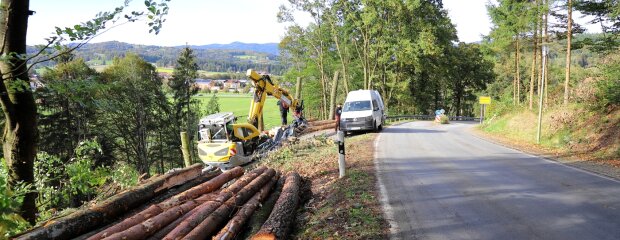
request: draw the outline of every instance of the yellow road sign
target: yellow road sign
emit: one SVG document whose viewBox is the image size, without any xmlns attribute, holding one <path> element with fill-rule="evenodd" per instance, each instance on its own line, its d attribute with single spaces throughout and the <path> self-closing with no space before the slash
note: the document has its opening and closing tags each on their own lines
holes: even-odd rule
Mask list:
<svg viewBox="0 0 620 240">
<path fill-rule="evenodd" d="M 491 98 L 487 96 L 481 96 L 479 100 L 479 103 L 483 105 L 487 104 L 487 105 L 491 103 Z"/>
</svg>

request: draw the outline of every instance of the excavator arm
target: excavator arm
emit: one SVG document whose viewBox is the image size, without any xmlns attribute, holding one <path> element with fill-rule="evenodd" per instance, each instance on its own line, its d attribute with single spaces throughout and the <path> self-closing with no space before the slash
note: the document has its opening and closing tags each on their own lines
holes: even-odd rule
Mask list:
<svg viewBox="0 0 620 240">
<path fill-rule="evenodd" d="M 260 75 L 250 68 L 245 75 L 252 81 L 255 88 L 253 100 L 252 100 L 248 116 L 248 122 L 258 128 L 258 119 L 263 115 L 263 109 L 267 96 L 270 95 L 278 99 L 294 111 L 293 115 L 296 121 L 294 122 L 303 121 L 303 102 L 295 98 L 286 90 L 273 83 L 268 75 Z"/>
</svg>

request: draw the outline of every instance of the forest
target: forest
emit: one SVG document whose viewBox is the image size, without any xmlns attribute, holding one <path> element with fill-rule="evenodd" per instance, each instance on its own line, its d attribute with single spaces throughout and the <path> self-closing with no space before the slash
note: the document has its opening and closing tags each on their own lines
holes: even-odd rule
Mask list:
<svg viewBox="0 0 620 240">
<path fill-rule="evenodd" d="M 524 104 L 531 110 L 535 105 L 539 89 L 548 86 L 545 102 L 566 102 L 570 99 L 577 100 L 571 88 L 589 77 L 600 76 L 616 67 L 619 21 L 618 3 L 614 1 L 518 1 L 499 1 L 486 6 L 493 25 L 492 31 L 479 43 L 464 43 L 458 41 L 454 23 L 449 19 L 441 1 L 294 1 L 282 7 L 278 16 L 281 22 L 292 23 L 280 44 L 282 59 L 292 66 L 285 75 L 288 79 L 303 78 L 306 89 L 317 89 L 304 92 L 304 99 L 317 108 L 313 115 L 323 118 L 329 117 L 335 104 L 343 101 L 348 91 L 359 89 L 377 89 L 382 94 L 390 114 L 429 114 L 442 107 L 451 115 L 471 116 L 478 112 L 478 95 L 489 95 L 498 100 L 520 106 Z M 572 9 L 593 18 L 591 23 L 602 26 L 603 32 L 598 34 L 585 34 L 583 27 L 573 23 L 571 13 Z M 592 101 L 603 104 L 617 102 L 617 81 L 611 75 L 599 84 L 604 102 Z M 314 21 L 307 26 L 297 24 L 293 13 L 298 11 L 309 13 Z M 547 48 L 546 72 L 543 77 L 541 56 L 542 46 Z"/>
<path fill-rule="evenodd" d="M 132 22 L 138 19 L 149 19 L 149 29 L 156 33 L 162 26 L 168 8 L 167 1 L 146 0 L 146 14 L 125 12 L 121 7 L 72 28 L 58 29 L 47 45 L 26 51 L 25 39 L 7 37 L 0 66 L 3 80 L 0 87 L 4 126 L 2 166 L 0 170 L 0 235 L 10 236 L 31 226 L 95 199 L 101 199 L 135 185 L 139 179 L 183 166 L 179 132 L 185 131 L 195 138 L 196 124 L 200 117 L 220 110 L 216 95 L 204 106 L 191 97 L 199 92 L 193 85 L 198 70 L 243 72 L 249 68 L 263 69 L 281 75 L 276 81 L 302 82 L 307 117 L 332 119 L 335 105 L 342 102 L 349 91 L 360 89 L 377 89 L 383 97 L 389 114 L 430 114 L 437 109 L 445 109 L 448 115 L 473 116 L 479 111 L 478 96 L 488 95 L 494 99 L 488 113 L 497 117 L 510 112 L 557 108 L 586 109 L 593 114 L 616 114 L 620 103 L 620 55 L 618 51 L 620 23 L 620 3 L 613 0 L 580 1 L 576 0 L 500 0 L 488 4 L 487 9 L 493 25 L 491 32 L 479 43 L 459 42 L 455 26 L 440 0 L 313 0 L 291 1 L 280 7 L 277 20 L 287 24 L 286 33 L 279 44 L 280 55 L 257 54 L 265 62 L 245 60 L 236 56 L 256 54 L 236 50 L 216 51 L 186 48 L 145 48 L 110 42 L 119 54 L 101 53 L 110 49 L 87 43 L 103 30 L 102 26 L 114 20 Z M 16 0 L 2 0 L 15 4 L 13 25 L 0 21 L 0 38 L 25 33 L 23 23 L 27 22 L 28 10 Z M 584 33 L 584 28 L 573 22 L 573 10 L 592 17 L 592 23 L 602 26 L 602 33 Z M 37 66 L 48 66 L 41 76 L 44 87 L 30 89 L 27 74 Z M 175 67 L 168 82 L 159 77 L 154 65 Z M 309 14 L 312 20 L 308 25 L 300 25 L 294 17 L 297 11 Z M 94 60 L 109 65 L 101 72 L 94 71 L 90 65 Z"/>
</svg>

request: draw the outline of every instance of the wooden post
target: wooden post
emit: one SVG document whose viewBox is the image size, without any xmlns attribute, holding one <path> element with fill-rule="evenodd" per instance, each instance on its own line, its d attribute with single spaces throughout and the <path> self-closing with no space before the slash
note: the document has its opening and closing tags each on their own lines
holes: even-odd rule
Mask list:
<svg viewBox="0 0 620 240">
<path fill-rule="evenodd" d="M 182 132 L 180 133 L 181 137 L 181 148 L 183 156 L 185 167 L 187 167 L 191 165 L 191 155 L 189 147 L 190 143 L 189 142 L 189 138 L 187 132 Z"/>
<path fill-rule="evenodd" d="M 296 86 L 295 98 L 298 99 L 302 98 L 301 97 L 301 92 L 302 82 L 301 77 L 297 77 Z"/>
</svg>

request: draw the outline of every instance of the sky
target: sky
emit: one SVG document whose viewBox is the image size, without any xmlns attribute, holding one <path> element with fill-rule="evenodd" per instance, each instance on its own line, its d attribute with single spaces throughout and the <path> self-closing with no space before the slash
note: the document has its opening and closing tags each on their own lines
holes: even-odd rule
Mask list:
<svg viewBox="0 0 620 240">
<path fill-rule="evenodd" d="M 171 0 L 169 4 L 170 10 L 163 27 L 159 35 L 149 34 L 145 21 L 118 26 L 95 38 L 92 42 L 100 42 L 113 40 L 135 44 L 169 46 L 190 45 L 202 45 L 216 43 L 230 43 L 236 41 L 250 43 L 270 43 L 279 42 L 284 34 L 285 24 L 278 23 L 276 16 L 279 6 L 287 2 L 287 0 Z M 29 20 L 27 44 L 32 45 L 45 43 L 45 38 L 50 36 L 56 26 L 60 27 L 71 26 L 91 19 L 99 12 L 112 10 L 116 7 L 122 5 L 123 0 L 30 0 L 30 9 L 37 12 Z M 460 41 L 469 42 L 481 41 L 483 35 L 487 35 L 492 27 L 487 14 L 485 6 L 489 0 L 443 0 L 444 6 L 448 11 L 449 15 L 456 27 L 458 35 Z M 129 7 L 135 9 L 143 8 L 143 0 L 133 0 Z M 299 22 L 307 22 L 308 17 L 303 15 L 295 15 Z"/>
</svg>

